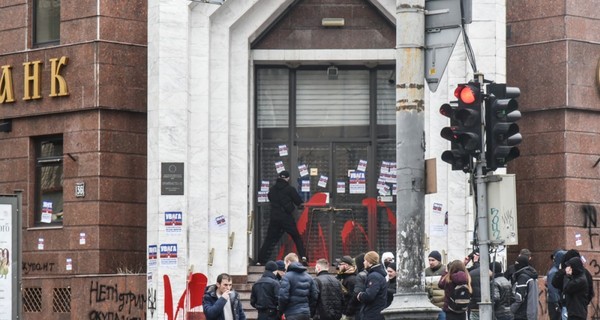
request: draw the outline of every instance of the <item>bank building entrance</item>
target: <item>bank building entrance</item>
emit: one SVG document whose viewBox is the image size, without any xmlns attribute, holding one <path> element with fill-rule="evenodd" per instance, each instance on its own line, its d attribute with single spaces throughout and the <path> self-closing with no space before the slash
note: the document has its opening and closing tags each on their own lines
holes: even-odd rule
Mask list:
<svg viewBox="0 0 600 320">
<path fill-rule="evenodd" d="M 288 170 L 291 175 L 290 184 L 296 188 L 306 204 L 296 214 L 298 229 L 302 237 L 311 263 L 322 257 L 331 262 L 344 255 L 354 255 L 371 250 L 380 252 L 395 251 L 396 207 L 395 112 L 395 74 L 393 65 L 375 67 L 326 65 L 292 68 L 285 66 L 255 66 L 255 120 L 255 158 L 256 195 L 254 199 L 253 233 L 255 238 L 253 252 L 257 252 L 266 235 L 270 212 L 267 196 L 268 188 L 273 185 L 279 171 Z M 288 253 L 295 250 L 293 242 L 286 234 L 271 253 L 270 259 L 280 259 Z"/>
</svg>

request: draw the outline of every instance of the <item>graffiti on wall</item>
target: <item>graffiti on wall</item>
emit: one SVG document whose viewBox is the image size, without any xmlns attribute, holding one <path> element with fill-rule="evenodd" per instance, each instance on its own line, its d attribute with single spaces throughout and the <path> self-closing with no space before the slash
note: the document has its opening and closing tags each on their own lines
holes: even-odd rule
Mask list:
<svg viewBox="0 0 600 320">
<path fill-rule="evenodd" d="M 39 273 L 41 272 L 46 273 L 51 272 L 55 272 L 58 270 L 54 267 L 57 265 L 53 262 L 22 262 L 22 272 L 25 276 L 31 273 Z"/>
<path fill-rule="evenodd" d="M 89 301 L 90 309 L 88 319 L 91 320 L 117 319 L 122 320 L 146 320 L 146 303 L 147 301 L 145 293 L 138 293 L 130 291 L 119 291 L 118 284 L 103 284 L 99 281 L 94 280 L 90 282 L 89 295 Z"/>
</svg>

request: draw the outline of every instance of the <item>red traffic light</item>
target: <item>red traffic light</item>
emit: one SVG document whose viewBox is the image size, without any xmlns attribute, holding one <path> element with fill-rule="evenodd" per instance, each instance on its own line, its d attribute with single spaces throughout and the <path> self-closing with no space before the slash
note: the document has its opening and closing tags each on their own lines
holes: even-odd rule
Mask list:
<svg viewBox="0 0 600 320">
<path fill-rule="evenodd" d="M 462 103 L 470 105 L 476 103 L 479 99 L 480 92 L 479 91 L 475 86 L 462 84 L 457 87 L 454 92 L 455 97 Z"/>
</svg>

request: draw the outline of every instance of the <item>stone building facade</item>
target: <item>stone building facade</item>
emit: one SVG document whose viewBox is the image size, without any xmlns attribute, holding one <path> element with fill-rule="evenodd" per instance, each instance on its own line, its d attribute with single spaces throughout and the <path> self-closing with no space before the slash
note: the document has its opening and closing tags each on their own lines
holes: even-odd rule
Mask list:
<svg viewBox="0 0 600 320">
<path fill-rule="evenodd" d="M 147 1 L 135 1 L 112 3 L 101 1 L 77 1 L 13 0 L 0 3 L 0 120 L 2 127 L 0 134 L 0 194 L 22 193 L 21 233 L 21 251 L 11 256 L 11 263 L 22 263 L 22 319 L 61 319 L 104 318 L 119 312 L 119 297 L 133 297 L 121 314 L 141 318 L 146 310 L 145 276 L 127 274 L 145 272 L 146 212 L 146 135 Z"/>
</svg>

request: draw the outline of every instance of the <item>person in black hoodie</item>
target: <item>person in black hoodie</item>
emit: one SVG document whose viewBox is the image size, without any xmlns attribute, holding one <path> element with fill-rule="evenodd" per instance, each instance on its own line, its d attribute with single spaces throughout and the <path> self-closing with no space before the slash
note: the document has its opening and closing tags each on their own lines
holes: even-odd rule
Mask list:
<svg viewBox="0 0 600 320">
<path fill-rule="evenodd" d="M 566 262 L 565 273 L 563 284 L 563 295 L 565 296 L 567 312 L 568 312 L 568 320 L 577 320 L 581 319 L 583 320 L 587 318 L 587 304 L 588 306 L 587 289 L 588 286 L 584 268 L 581 259 L 578 257 L 573 257 Z"/>
<path fill-rule="evenodd" d="M 278 305 L 278 297 L 280 284 L 276 276 L 276 274 L 278 267 L 277 263 L 270 261 L 265 265 L 265 270 L 262 276 L 252 287 L 250 299 L 250 303 L 258 312 L 258 320 L 277 320 L 279 315 L 277 311 Z"/>
<path fill-rule="evenodd" d="M 515 273 L 512 275 L 513 279 L 513 302 L 510 308 L 515 320 L 523 319 L 530 320 L 534 320 L 538 319 L 538 290 L 538 285 L 537 283 L 538 273 L 533 267 L 529 266 L 529 258 L 523 255 L 520 255 L 514 265 L 515 267 Z"/>
<path fill-rule="evenodd" d="M 380 263 L 379 256 L 375 251 L 368 251 L 364 257 L 364 268 L 368 271 L 365 290 L 358 294 L 357 299 L 364 304 L 361 311 L 361 318 L 365 320 L 385 320 L 381 312 L 386 307 L 387 299 L 387 291 L 386 272 Z"/>
<path fill-rule="evenodd" d="M 559 269 L 555 274 L 552 280 L 551 284 L 556 288 L 562 291 L 562 289 L 564 286 L 564 281 L 566 274 L 565 270 L 566 268 L 566 262 L 575 257 L 581 258 L 580 254 L 576 249 L 572 249 L 567 251 L 564 255 Z M 584 268 L 584 272 L 587 280 L 587 303 L 589 304 L 595 295 L 594 291 L 592 275 L 588 270 Z M 561 301 L 564 310 L 565 308 L 566 310 L 564 296 L 561 291 L 562 300 Z M 563 315 L 565 312 L 563 309 Z"/>
<path fill-rule="evenodd" d="M 301 206 L 303 202 L 299 194 L 289 183 L 290 175 L 288 171 L 281 171 L 275 184 L 271 187 L 268 194 L 268 198 L 270 203 L 270 219 L 266 237 L 260 250 L 258 256 L 258 264 L 265 263 L 272 248 L 279 240 L 284 232 L 290 235 L 296 246 L 297 252 L 304 262 L 307 260 L 304 245 L 297 228 L 293 215 L 297 207 Z"/>
<path fill-rule="evenodd" d="M 387 299 L 387 302 L 386 307 L 390 306 L 393 300 L 395 294 L 397 290 L 397 275 L 396 264 L 391 262 L 387 264 L 386 269 L 387 274 L 388 278 Z"/>
<path fill-rule="evenodd" d="M 494 319 L 499 320 L 513 320 L 513 315 L 510 310 L 512 294 L 511 284 L 509 280 L 504 277 L 502 270 L 502 264 L 497 261 L 490 263 L 490 269 L 493 273 L 493 280 L 491 284 L 491 289 L 494 313 Z"/>
<path fill-rule="evenodd" d="M 365 291 L 366 286 L 366 282 L 368 271 L 364 269 L 364 259 L 365 253 L 362 253 L 354 257 L 356 268 L 356 276 L 352 296 L 345 312 L 344 313 L 347 319 L 352 319 L 352 316 L 356 320 L 362 320 L 360 311 L 362 308 L 362 303 L 358 300 L 358 296 L 361 292 Z"/>
</svg>

